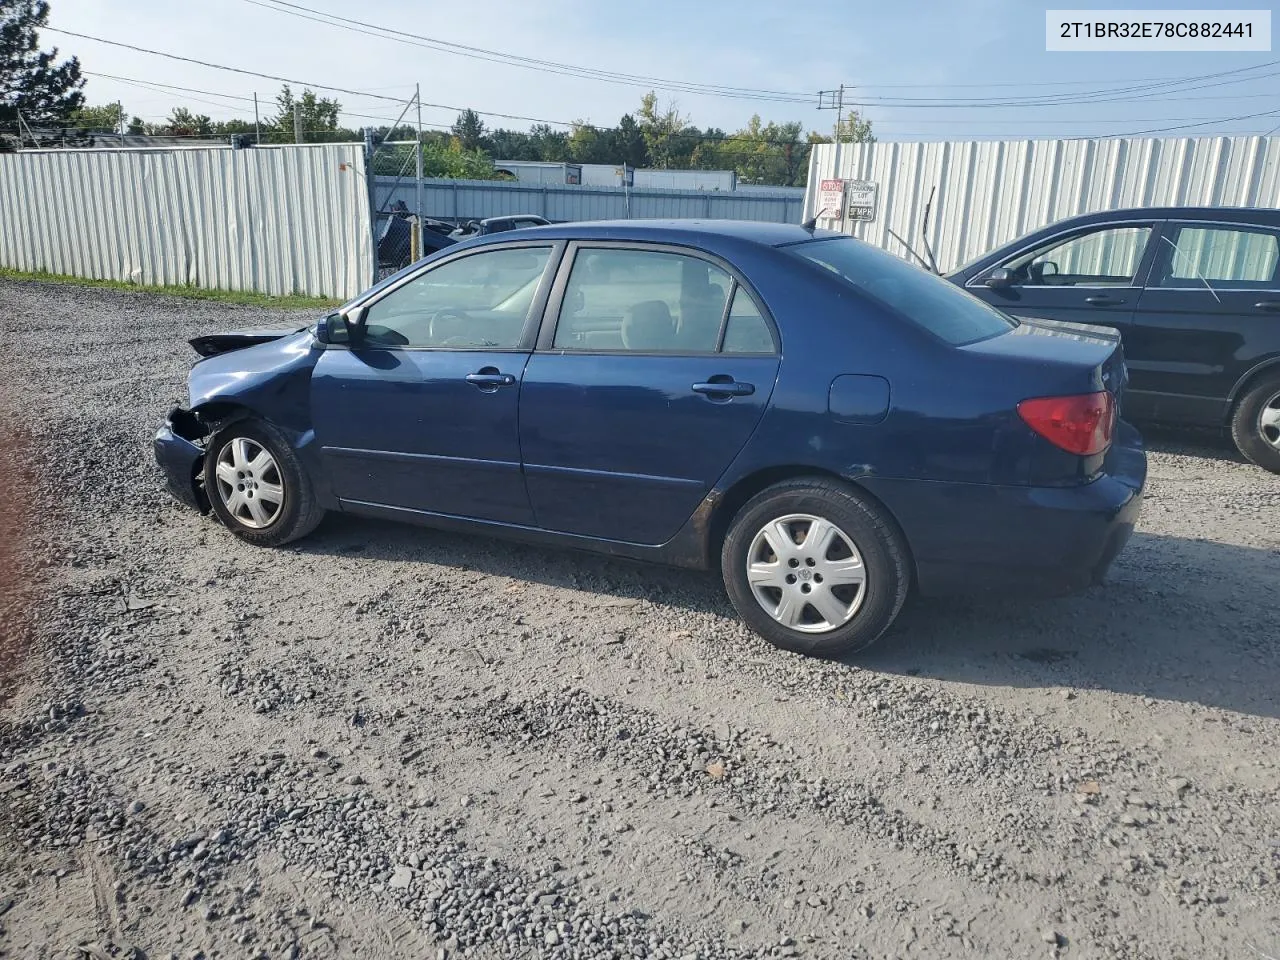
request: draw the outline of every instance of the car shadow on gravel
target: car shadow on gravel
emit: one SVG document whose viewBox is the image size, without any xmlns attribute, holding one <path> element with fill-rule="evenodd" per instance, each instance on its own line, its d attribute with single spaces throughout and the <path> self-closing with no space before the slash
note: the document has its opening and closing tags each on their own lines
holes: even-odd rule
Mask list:
<svg viewBox="0 0 1280 960">
<path fill-rule="evenodd" d="M 1193 703 L 1262 716 L 1280 717 L 1280 648 L 1272 605 L 1277 553 L 1212 542 L 1136 533 L 1105 583 L 1078 597 L 1058 599 L 912 599 L 888 634 L 872 650 L 846 661 L 847 667 L 981 685 L 1091 689 Z M 356 554 L 368 559 L 399 563 L 425 563 L 599 595 L 611 600 L 645 599 L 704 615 L 736 617 L 716 575 L 372 520 L 331 515 L 318 532 L 293 548 L 311 554 Z"/>
<path fill-rule="evenodd" d="M 485 536 L 450 532 L 388 521 L 330 514 L 315 534 L 291 547 L 305 554 L 354 554 L 364 558 L 392 562 L 423 562 L 449 567 L 461 572 L 475 572 L 567 590 L 598 594 L 616 600 L 640 599 L 666 603 L 693 612 L 731 617 L 736 616 L 716 574 L 684 570 L 563 548 L 542 547 Z"/>
<path fill-rule="evenodd" d="M 915 599 L 880 644 L 856 661 L 863 668 L 972 684 L 1015 687 L 1092 689 L 1199 705 L 1263 717 L 1280 718 L 1280 632 L 1275 625 L 1274 594 L 1280 551 L 1138 532 L 1134 536 L 1105 583 L 1075 597 L 1041 600 L 993 599 Z"/>
</svg>

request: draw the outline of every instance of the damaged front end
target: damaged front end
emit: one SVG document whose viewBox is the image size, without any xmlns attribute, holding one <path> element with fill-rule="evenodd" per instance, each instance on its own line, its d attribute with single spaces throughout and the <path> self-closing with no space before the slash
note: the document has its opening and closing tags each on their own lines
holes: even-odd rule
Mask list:
<svg viewBox="0 0 1280 960">
<path fill-rule="evenodd" d="M 204 513 L 211 511 L 203 480 L 205 445 L 212 429 L 194 413 L 181 407 L 174 407 L 169 411 L 164 424 L 154 438 L 154 449 L 157 462 L 163 470 L 169 492 L 180 501 Z"/>
</svg>

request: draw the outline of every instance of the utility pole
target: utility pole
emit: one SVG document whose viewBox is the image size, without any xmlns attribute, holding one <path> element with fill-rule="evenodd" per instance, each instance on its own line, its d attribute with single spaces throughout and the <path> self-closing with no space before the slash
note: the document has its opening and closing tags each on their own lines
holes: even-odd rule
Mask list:
<svg viewBox="0 0 1280 960">
<path fill-rule="evenodd" d="M 842 179 L 842 133 L 843 101 L 845 90 L 845 85 L 841 84 L 838 89 L 829 91 L 820 91 L 818 109 L 834 109 L 836 113 L 836 119 L 833 131 L 834 137 L 833 141 L 834 169 L 831 174 L 833 178 Z M 840 229 L 843 230 L 847 211 L 842 203 L 842 209 L 838 211 L 832 219 L 838 219 L 840 223 Z M 819 175 L 824 175 L 822 171 L 818 171 Z M 821 211 L 814 211 L 815 215 Z"/>
<path fill-rule="evenodd" d="M 417 112 L 417 130 L 415 143 L 416 165 L 415 210 L 416 215 L 415 234 L 417 250 L 420 255 L 423 248 L 423 212 L 422 208 L 423 192 L 423 138 L 420 84 L 415 84 L 415 97 Z"/>
<path fill-rule="evenodd" d="M 256 143 L 260 145 L 261 141 L 259 114 L 259 108 L 256 90 L 253 95 L 255 115 L 255 131 Z"/>
<path fill-rule="evenodd" d="M 293 105 L 293 115 L 295 139 L 295 144 L 300 144 L 304 142 L 303 137 L 302 125 L 301 104 L 295 101 Z"/>
<path fill-rule="evenodd" d="M 119 143 L 122 148 L 125 144 L 125 135 L 126 127 L 122 101 L 118 100 L 117 102 L 119 125 Z"/>
</svg>

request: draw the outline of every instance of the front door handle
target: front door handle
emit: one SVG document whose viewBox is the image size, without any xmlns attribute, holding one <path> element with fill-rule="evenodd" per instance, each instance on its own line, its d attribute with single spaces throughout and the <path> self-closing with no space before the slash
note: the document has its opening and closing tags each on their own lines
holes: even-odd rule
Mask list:
<svg viewBox="0 0 1280 960">
<path fill-rule="evenodd" d="M 514 375 L 502 373 L 493 367 L 486 367 L 476 372 L 469 374 L 465 377 L 466 381 L 476 386 L 483 391 L 491 392 L 503 386 L 514 386 L 517 379 Z"/>
<path fill-rule="evenodd" d="M 1254 308 L 1260 310 L 1270 312 L 1280 312 L 1280 301 L 1271 300 L 1267 301 L 1261 301 L 1254 304 Z"/>
<path fill-rule="evenodd" d="M 1085 298 L 1085 303 L 1095 306 L 1101 306 L 1120 305 L 1126 302 L 1121 298 L 1116 298 L 1104 295 L 1089 296 Z"/>
<path fill-rule="evenodd" d="M 694 383 L 691 388 L 694 392 L 701 393 L 716 398 L 724 398 L 736 396 L 745 396 L 753 394 L 755 389 L 754 385 L 750 383 L 735 381 L 730 378 L 721 379 L 713 378 L 708 382 Z"/>
</svg>

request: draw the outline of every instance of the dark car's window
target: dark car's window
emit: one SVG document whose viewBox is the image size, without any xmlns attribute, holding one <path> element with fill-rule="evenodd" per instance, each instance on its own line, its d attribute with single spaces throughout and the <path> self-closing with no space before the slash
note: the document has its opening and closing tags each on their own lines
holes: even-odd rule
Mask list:
<svg viewBox="0 0 1280 960">
<path fill-rule="evenodd" d="M 660 251 L 585 248 L 579 251 L 574 260 L 554 338 L 556 349 L 623 351 L 651 353 L 710 353 L 716 350 L 732 279 L 723 269 L 698 258 Z"/>
<path fill-rule="evenodd" d="M 1134 283 L 1137 271 L 1142 261 L 1152 228 L 1148 225 L 1106 227 L 1062 239 L 1053 240 L 1031 251 L 1022 253 L 1001 265 L 1013 270 L 1015 283 L 1021 285 L 1065 286 L 1128 286 Z"/>
<path fill-rule="evenodd" d="M 727 353 L 772 353 L 775 349 L 773 338 L 766 320 L 750 296 L 740 287 L 736 287 L 728 317 L 722 350 Z"/>
<path fill-rule="evenodd" d="M 786 249 L 826 268 L 854 286 L 940 338 L 957 346 L 1005 333 L 1017 324 L 1011 318 L 947 281 L 869 245 L 850 238 L 804 242 Z"/>
<path fill-rule="evenodd" d="M 1162 251 L 1152 286 L 1202 288 L 1207 283 L 1212 286 L 1239 284 L 1265 286 L 1271 284 L 1280 258 L 1280 244 L 1274 232 L 1222 226 L 1180 226 L 1169 238 Z"/>
<path fill-rule="evenodd" d="M 551 247 L 523 247 L 480 252 L 435 266 L 372 304 L 366 314 L 366 341 L 373 346 L 497 349 L 518 347 L 528 314 L 551 253 Z"/>
</svg>

